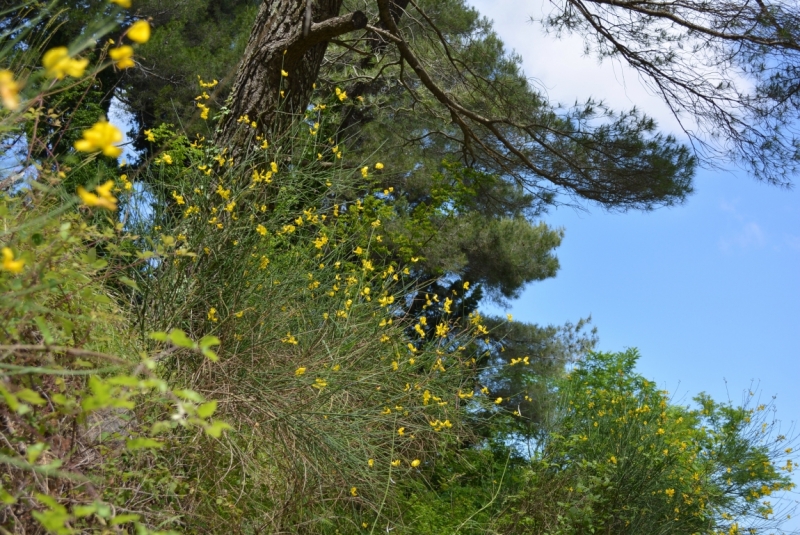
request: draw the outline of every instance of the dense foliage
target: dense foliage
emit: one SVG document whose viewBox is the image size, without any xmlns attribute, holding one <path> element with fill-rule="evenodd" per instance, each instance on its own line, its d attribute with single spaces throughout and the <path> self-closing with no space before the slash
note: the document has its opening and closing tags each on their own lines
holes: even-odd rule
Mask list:
<svg viewBox="0 0 800 535">
<path fill-rule="evenodd" d="M 248 117 L 235 118 L 247 148 L 236 155 L 209 140 L 216 123 L 209 110 L 221 83 L 192 62 L 218 23 L 234 26 L 255 6 L 246 1 L 218 8 L 200 1 L 162 13 L 177 35 L 190 34 L 173 69 L 199 69 L 190 78 L 202 128 L 156 122 L 136 133 L 142 159 L 134 165 L 120 164 L 122 132 L 105 118 L 104 84 L 134 69 L 137 60 L 167 36 L 128 10 L 128 0 L 112 0 L 73 18 L 64 15 L 72 3 L 32 4 L 4 20 L 0 56 L 0 136 L 11 172 L 0 177 L 0 527 L 2 533 L 414 533 L 761 533 L 779 527 L 790 511 L 793 436 L 779 431 L 770 406 L 720 404 L 700 395 L 697 408 L 679 406 L 633 371 L 637 353 L 595 354 L 596 333 L 583 321 L 558 327 L 531 325 L 481 314 L 482 298 L 511 299 L 528 282 L 555 276 L 561 232 L 536 221 L 535 196 L 492 173 L 447 160 L 424 172 L 360 138 L 338 139 L 336 131 L 353 109 L 338 86 L 321 83 L 308 114 L 293 117 L 290 127 L 270 130 Z M 144 96 L 153 121 L 168 119 L 162 101 Z M 215 49 L 219 69 L 241 43 L 235 38 L 229 50 Z"/>
</svg>

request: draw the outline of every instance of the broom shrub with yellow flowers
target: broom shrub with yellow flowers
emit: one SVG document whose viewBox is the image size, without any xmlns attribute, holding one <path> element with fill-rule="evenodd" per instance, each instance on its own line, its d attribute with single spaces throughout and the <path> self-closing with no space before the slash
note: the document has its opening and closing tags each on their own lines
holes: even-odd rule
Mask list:
<svg viewBox="0 0 800 535">
<path fill-rule="evenodd" d="M 319 165 L 317 138 L 302 120 L 290 131 L 266 142 L 255 139 L 245 161 L 232 162 L 226 150 L 198 139 L 191 142 L 164 129 L 150 133 L 170 140 L 136 176 L 156 199 L 151 217 L 138 219 L 143 227 L 135 233 L 173 256 L 154 255 L 147 265 L 130 273 L 139 288 L 131 294 L 134 313 L 149 330 L 180 329 L 194 338 L 207 333 L 220 339 L 219 362 L 212 364 L 187 352 L 161 361 L 161 373 L 218 402 L 217 414 L 234 428 L 215 444 L 189 443 L 171 453 L 181 458 L 181 477 L 196 482 L 184 505 L 186 530 L 220 531 L 233 524 L 244 530 L 359 533 L 399 522 L 398 499 L 405 480 L 419 479 L 444 450 L 472 434 L 462 419 L 469 404 L 492 403 L 485 395 L 472 396 L 480 345 L 472 343 L 480 326 L 451 318 L 443 300 L 438 332 L 412 330 L 417 319 L 406 314 L 405 299 L 419 288 L 408 264 L 394 258 L 385 247 L 384 223 L 393 213 L 390 201 L 366 187 L 361 164 L 352 168 L 345 157 L 341 164 Z M 242 128 L 252 128 L 249 121 L 242 119 Z"/>
<path fill-rule="evenodd" d="M 65 92 L 90 90 L 102 69 L 129 69 L 135 61 L 135 44 L 146 40 L 145 21 L 134 23 L 93 62 L 80 37 L 68 47 L 5 51 L 0 90 L 3 99 L 0 132 L 5 141 L 22 134 L 30 150 L 19 166 L 25 172 L 4 183 L 0 211 L 0 427 L 0 524 L 20 533 L 130 532 L 368 532 L 398 522 L 398 498 L 405 480 L 421 479 L 442 450 L 469 435 L 462 418 L 468 404 L 482 401 L 458 395 L 474 389 L 477 325 L 461 325 L 443 312 L 437 334 L 407 334 L 413 321 L 404 313 L 403 298 L 418 289 L 408 267 L 383 248 L 383 222 L 392 212 L 388 199 L 365 193 L 363 164 L 351 169 L 337 146 L 322 147 L 305 121 L 276 140 L 255 139 L 244 161 L 232 162 L 226 148 L 215 147 L 200 137 L 190 141 L 166 125 L 144 134 L 153 147 L 152 156 L 135 168 L 115 168 L 123 133 L 93 108 L 63 109 Z M 110 14 L 94 30 L 98 36 L 114 30 L 127 3 L 115 1 Z M 75 133 L 65 123 L 85 113 L 97 113 L 93 123 Z M 335 165 L 320 165 L 323 149 Z M 70 150 L 63 147 L 65 132 L 71 132 Z"/>
<path fill-rule="evenodd" d="M 550 435 L 541 443 L 541 453 L 525 472 L 523 490 L 507 502 L 512 514 L 505 516 L 501 533 L 528 533 L 574 534 L 591 532 L 644 534 L 663 533 L 695 533 L 725 535 L 783 532 L 778 529 L 790 517 L 797 504 L 791 500 L 793 460 L 797 439 L 774 418 L 774 404 L 761 404 L 752 390 L 746 394 L 742 406 L 715 402 L 706 395 L 695 397 L 696 407 L 674 404 L 667 393 L 633 371 L 639 354 L 632 349 L 622 353 L 594 353 L 559 382 L 560 410 L 555 416 Z"/>
</svg>

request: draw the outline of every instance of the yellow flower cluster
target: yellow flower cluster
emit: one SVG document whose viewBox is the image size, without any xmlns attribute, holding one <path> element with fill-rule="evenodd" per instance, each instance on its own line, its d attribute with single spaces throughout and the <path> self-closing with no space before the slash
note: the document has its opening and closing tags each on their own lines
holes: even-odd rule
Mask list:
<svg viewBox="0 0 800 535">
<path fill-rule="evenodd" d="M 114 186 L 114 180 L 110 180 L 105 183 L 95 188 L 96 194 L 87 191 L 81 185 L 77 189 L 77 193 L 84 205 L 92 207 L 98 207 L 114 211 L 117 209 L 117 200 L 111 193 L 111 191 Z"/>
<path fill-rule="evenodd" d="M 12 72 L 8 70 L 0 70 L 0 101 L 4 107 L 13 111 L 17 109 L 20 103 L 19 94 L 20 85 L 14 78 L 14 76 Z"/>
<path fill-rule="evenodd" d="M 123 140 L 123 136 L 121 131 L 113 125 L 104 120 L 96 122 L 90 129 L 83 132 L 82 139 L 75 142 L 74 146 L 76 150 L 83 152 L 90 152 L 101 151 L 106 156 L 117 158 L 123 150 L 115 145 Z"/>
<path fill-rule="evenodd" d="M 81 77 L 89 63 L 89 59 L 73 59 L 70 55 L 67 47 L 57 47 L 47 51 L 42 58 L 42 63 L 46 71 L 46 75 L 50 78 L 60 80 L 68 76 L 75 78 Z"/>
<path fill-rule="evenodd" d="M 2 269 L 11 273 L 17 274 L 23 271 L 25 263 L 24 260 L 16 260 L 13 251 L 8 247 L 2 247 Z"/>
</svg>

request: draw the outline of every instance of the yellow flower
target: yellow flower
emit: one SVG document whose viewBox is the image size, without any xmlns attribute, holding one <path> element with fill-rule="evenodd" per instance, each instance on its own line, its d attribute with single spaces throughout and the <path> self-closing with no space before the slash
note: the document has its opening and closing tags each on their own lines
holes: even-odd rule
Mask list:
<svg viewBox="0 0 800 535">
<path fill-rule="evenodd" d="M 76 141 L 74 145 L 75 149 L 82 152 L 87 152 L 102 151 L 104 155 L 111 157 L 117 157 L 122 153 L 122 149 L 113 144 L 123 140 L 122 132 L 114 126 L 104 120 L 96 122 L 90 129 L 83 131 L 83 139 Z"/>
<path fill-rule="evenodd" d="M 218 83 L 219 82 L 215 79 L 211 82 L 203 82 L 203 81 L 198 74 L 198 78 L 199 84 L 202 88 L 211 88 L 215 87 Z"/>
<path fill-rule="evenodd" d="M 357 489 L 357 487 L 353 486 L 355 487 L 351 487 L 350 492 L 351 496 L 355 497 L 358 496 Z"/>
<path fill-rule="evenodd" d="M 185 202 L 183 196 L 178 194 L 176 191 L 172 191 L 172 196 L 175 200 L 178 205 L 182 205 L 186 203 Z"/>
<path fill-rule="evenodd" d="M 145 137 L 147 141 L 151 142 L 155 142 L 155 138 L 153 133 L 152 130 L 144 130 Z"/>
<path fill-rule="evenodd" d="M 410 463 L 412 467 L 416 468 L 417 467 L 421 464 L 421 461 L 419 459 L 415 459 Z"/>
<path fill-rule="evenodd" d="M 298 367 L 295 372 L 295 376 L 301 376 L 306 373 L 306 368 L 304 367 Z"/>
<path fill-rule="evenodd" d="M 436 335 L 440 337 L 446 337 L 449 331 L 449 326 L 445 323 L 439 323 L 436 327 Z"/>
<path fill-rule="evenodd" d="M 120 69 L 127 69 L 135 66 L 135 62 L 132 60 L 134 51 L 132 47 L 128 45 L 125 45 L 120 47 L 109 50 L 109 57 L 113 60 L 116 67 Z"/>
<path fill-rule="evenodd" d="M 284 77 L 288 77 L 288 72 L 284 70 L 281 70 L 281 75 Z"/>
<path fill-rule="evenodd" d="M 374 167 L 376 170 L 380 170 L 384 169 L 384 164 L 380 162 L 377 162 L 374 166 Z"/>
<path fill-rule="evenodd" d="M 211 307 L 208 312 L 207 317 L 210 321 L 214 322 L 218 322 L 219 318 L 217 316 L 217 310 L 213 307 Z"/>
<path fill-rule="evenodd" d="M 399 459 L 391 461 L 391 465 L 392 467 L 396 467 L 400 466 L 401 462 Z"/>
<path fill-rule="evenodd" d="M 215 191 L 222 199 L 227 200 L 228 200 L 230 196 L 231 190 L 227 189 L 224 189 L 220 183 Z"/>
<path fill-rule="evenodd" d="M 14 260 L 14 254 L 12 250 L 8 247 L 3 247 L 2 250 L 2 268 L 6 271 L 13 273 L 20 273 L 23 269 L 25 264 L 24 260 Z"/>
<path fill-rule="evenodd" d="M 670 498 L 674 496 L 675 490 L 671 488 L 669 488 L 665 490 L 665 494 L 667 494 Z"/>
<path fill-rule="evenodd" d="M 273 162 L 270 163 L 270 167 L 273 173 L 277 173 L 278 171 L 278 167 L 277 163 L 273 161 Z"/>
<path fill-rule="evenodd" d="M 263 225 L 259 224 L 256 229 L 259 234 L 263 236 L 266 236 L 267 234 L 267 229 Z"/>
<path fill-rule="evenodd" d="M 47 51 L 42 58 L 42 63 L 46 70 L 46 76 L 60 80 L 68 76 L 78 78 L 83 75 L 85 69 L 89 63 L 88 59 L 74 59 L 70 58 L 67 47 L 57 47 Z"/>
<path fill-rule="evenodd" d="M 498 397 L 495 401 L 495 404 L 499 404 L 498 405 L 502 403 L 503 399 L 502 397 Z"/>
<path fill-rule="evenodd" d="M 123 8 L 127 8 L 126 9 L 131 7 L 131 0 L 110 0 L 110 2 L 118 5 Z"/>
<path fill-rule="evenodd" d="M 117 210 L 117 200 L 110 192 L 114 184 L 114 180 L 110 180 L 98 187 L 96 189 L 97 194 L 91 193 L 87 191 L 82 187 L 78 186 L 77 193 L 85 205 L 92 207 L 96 206 L 110 210 Z"/>
<path fill-rule="evenodd" d="M 311 386 L 320 390 L 327 386 L 327 381 L 321 378 L 316 378 L 315 383 Z"/>
<path fill-rule="evenodd" d="M 14 80 L 13 73 L 8 70 L 0 70 L 0 99 L 5 107 L 11 110 L 15 110 L 18 108 L 20 101 L 18 93 L 19 91 L 19 84 Z"/>
<path fill-rule="evenodd" d="M 173 162 L 172 156 L 168 154 L 164 154 L 160 159 L 160 161 L 170 166 Z"/>
<path fill-rule="evenodd" d="M 405 428 L 403 427 L 399 427 L 397 431 L 398 435 L 403 436 L 404 436 L 405 432 Z"/>
<path fill-rule="evenodd" d="M 468 291 L 470 283 L 466 281 L 463 284 L 463 289 Z"/>
<path fill-rule="evenodd" d="M 368 465 L 369 467 L 373 467 L 374 465 L 374 459 L 370 458 L 368 461 Z"/>
<path fill-rule="evenodd" d="M 612 455 L 609 460 L 612 464 L 617 464 L 617 459 L 616 457 Z"/>
<path fill-rule="evenodd" d="M 289 332 L 282 340 L 281 338 L 281 342 L 293 345 L 298 345 L 298 340 Z"/>
<path fill-rule="evenodd" d="M 150 38 L 151 30 L 149 23 L 145 20 L 138 20 L 132 24 L 127 33 L 127 37 L 134 42 L 142 44 L 147 42 Z"/>
<path fill-rule="evenodd" d="M 368 168 L 369 167 L 365 166 L 361 168 L 361 173 L 362 177 L 366 178 L 368 175 Z"/>
<path fill-rule="evenodd" d="M 335 93 L 336 95 L 340 101 L 343 101 L 348 98 L 346 92 L 337 87 L 336 89 L 335 87 Z"/>
<path fill-rule="evenodd" d="M 201 103 L 196 104 L 200 110 L 201 108 L 201 119 L 207 120 L 209 115 L 210 109 L 209 107 Z"/>
</svg>

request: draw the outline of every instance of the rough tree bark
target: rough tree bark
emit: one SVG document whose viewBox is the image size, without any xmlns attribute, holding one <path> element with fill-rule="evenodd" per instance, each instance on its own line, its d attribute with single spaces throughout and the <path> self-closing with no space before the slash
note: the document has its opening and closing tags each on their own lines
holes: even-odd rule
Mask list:
<svg viewBox="0 0 800 535">
<path fill-rule="evenodd" d="M 239 118 L 245 115 L 257 124 L 257 132 L 261 134 L 273 133 L 288 125 L 293 114 L 302 113 L 309 104 L 315 81 L 330 39 L 365 27 L 368 21 L 366 15 L 359 11 L 341 15 L 342 0 L 315 0 L 312 5 L 312 24 L 304 31 L 304 20 L 308 0 L 265 0 L 261 5 L 231 93 L 230 112 L 221 123 L 216 139 L 219 146 L 228 147 L 234 157 L 241 153 L 252 130 L 240 128 Z"/>
</svg>

